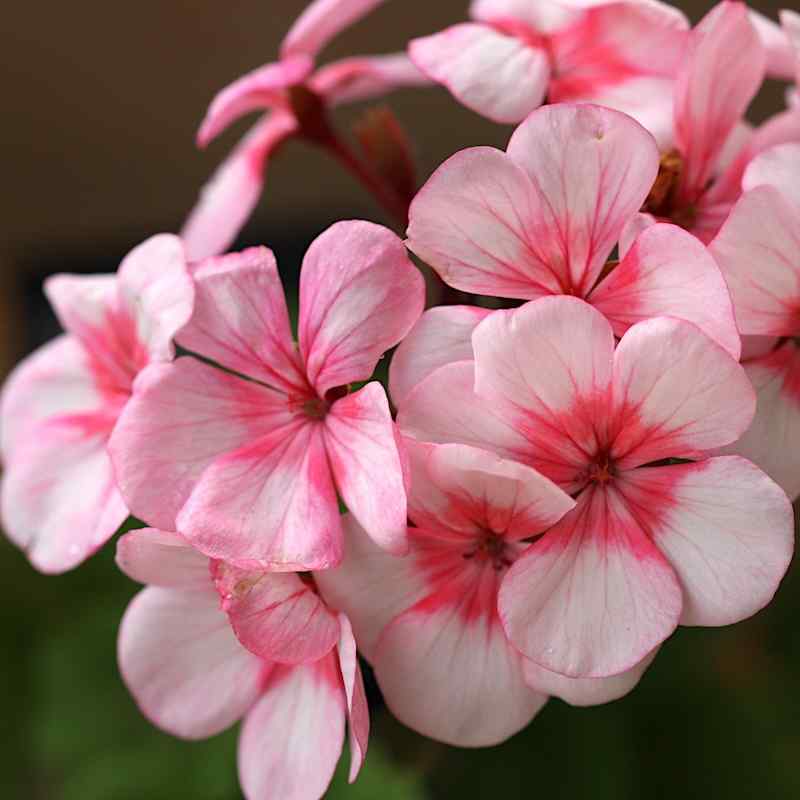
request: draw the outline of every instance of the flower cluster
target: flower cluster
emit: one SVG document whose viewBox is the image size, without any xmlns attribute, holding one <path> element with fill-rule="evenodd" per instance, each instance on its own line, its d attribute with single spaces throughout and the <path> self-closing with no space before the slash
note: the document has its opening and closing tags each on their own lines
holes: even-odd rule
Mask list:
<svg viewBox="0 0 800 800">
<path fill-rule="evenodd" d="M 107 542 L 131 515 L 144 525 L 117 540 L 117 563 L 144 587 L 125 613 L 118 640 L 121 674 L 144 714 L 162 729 L 186 738 L 208 737 L 241 719 L 239 778 L 249 799 L 315 800 L 325 793 L 349 730 L 350 778 L 355 779 L 367 750 L 369 715 L 358 654 L 370 664 L 388 708 L 407 726 L 434 739 L 468 748 L 500 743 L 528 724 L 552 695 L 579 706 L 609 702 L 629 692 L 678 625 L 720 626 L 746 619 L 771 602 L 794 551 L 792 502 L 800 493 L 800 116 L 794 84 L 800 79 L 800 16 L 787 10 L 778 25 L 732 0 L 723 0 L 693 29 L 679 11 L 653 0 L 473 0 L 469 21 L 410 43 L 407 54 L 350 58 L 314 70 L 318 54 L 334 35 L 381 4 L 381 0 L 315 0 L 285 36 L 279 59 L 234 82 L 215 98 L 197 136 L 202 146 L 245 112 L 263 115 L 214 175 L 180 235 L 161 234 L 136 247 L 114 275 L 52 277 L 45 290 L 66 332 L 22 362 L 7 380 L 2 396 L 3 522 L 8 535 L 44 573 L 70 570 Z M 295 334 L 275 257 L 264 247 L 226 253 L 261 195 L 266 162 L 290 136 L 322 148 L 357 175 L 408 237 L 368 221 L 339 221 L 311 243 L 302 264 Z M 408 139 L 389 112 L 374 112 L 359 130 L 359 155 L 331 121 L 337 105 L 439 82 L 462 104 L 499 122 L 518 124 L 505 151 L 480 146 L 454 154 L 415 192 Z M 789 81 L 787 108 L 754 128 L 743 115 L 767 75 Z M 387 375 L 379 363 L 394 349 Z"/>
</svg>

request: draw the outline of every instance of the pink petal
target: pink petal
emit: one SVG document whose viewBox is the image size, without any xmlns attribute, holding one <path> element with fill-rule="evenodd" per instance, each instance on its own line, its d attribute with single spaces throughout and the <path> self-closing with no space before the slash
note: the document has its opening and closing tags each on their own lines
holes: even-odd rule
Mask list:
<svg viewBox="0 0 800 800">
<path fill-rule="evenodd" d="M 754 462 L 782 487 L 792 501 L 800 495 L 800 354 L 795 344 L 788 342 L 770 354 L 746 364 L 745 370 L 757 393 L 757 410 L 751 426 L 738 441 L 729 447 L 727 451 L 738 453 Z"/>
<path fill-rule="evenodd" d="M 116 531 L 128 516 L 127 508 L 117 489 L 106 446 L 111 423 L 103 416 L 75 414 L 54 419 L 37 427 L 34 437 L 16 447 L 10 461 L 5 464 L 2 486 L 2 516 L 5 530 L 9 538 L 25 551 L 34 566 L 44 573 L 61 573 L 78 565 L 106 542 Z"/>
<path fill-rule="evenodd" d="M 595 283 L 626 222 L 641 207 L 651 188 L 657 173 L 659 157 L 655 140 L 646 130 L 625 114 L 589 104 L 559 104 L 545 107 L 532 114 L 513 134 L 507 150 L 509 156 L 526 171 L 533 182 L 537 198 L 534 217 L 523 217 L 540 252 L 547 254 L 547 262 L 556 274 L 566 275 L 573 294 L 585 295 Z"/>
<path fill-rule="evenodd" d="M 632 668 L 675 630 L 681 611 L 681 589 L 672 569 L 633 516 L 624 499 L 613 489 L 589 489 L 580 495 L 577 508 L 526 551 L 511 567 L 500 587 L 499 606 L 504 628 L 514 646 L 545 669 L 570 677 L 591 678 L 609 677 Z"/>
<path fill-rule="evenodd" d="M 795 79 L 797 56 L 784 22 L 783 29 L 775 22 L 754 9 L 749 9 L 749 18 L 767 52 L 766 71 L 769 77 L 787 80 Z M 792 12 L 780 11 L 782 23 L 785 15 Z"/>
<path fill-rule="evenodd" d="M 758 35 L 748 17 L 748 10 L 743 3 L 725 0 L 712 9 L 692 32 L 687 56 L 677 77 L 675 108 L 676 141 L 685 161 L 680 190 L 681 201 L 685 203 L 694 203 L 712 175 L 719 155 L 729 134 L 744 112 L 763 81 L 766 56 Z"/>
<path fill-rule="evenodd" d="M 242 570 L 223 562 L 217 562 L 214 567 L 214 579 L 222 600 L 222 605 L 239 640 L 247 649 L 266 660 L 290 664 L 295 664 L 316 661 L 328 654 L 339 640 L 339 622 L 311 586 L 294 573 L 272 573 Z"/>
<path fill-rule="evenodd" d="M 736 359 L 740 357 L 741 345 L 728 289 L 719 267 L 710 253 L 695 237 L 675 225 L 657 224 L 644 231 L 636 240 L 619 265 L 591 294 L 591 303 L 609 318 L 616 336 L 621 337 L 632 324 L 650 317 L 670 316 L 692 322 L 726 349 Z"/>
<path fill-rule="evenodd" d="M 321 425 L 310 422 L 276 420 L 274 427 L 268 432 L 237 450 L 218 456 L 203 472 L 177 519 L 177 528 L 196 548 L 210 557 L 228 561 L 243 568 L 282 571 L 304 571 L 332 567 L 342 558 L 342 538 L 339 512 Z"/>
<path fill-rule="evenodd" d="M 310 392 L 301 360 L 293 341 L 283 288 L 273 252 L 263 247 L 254 247 L 241 252 L 209 259 L 199 264 L 194 273 L 196 288 L 195 308 L 191 321 L 178 338 L 182 346 L 229 369 L 260 381 L 286 394 L 302 394 Z"/>
<path fill-rule="evenodd" d="M 791 561 L 794 541 L 794 521 L 791 505 L 783 490 L 750 462 L 737 456 L 723 456 L 694 463 L 658 468 L 645 468 L 627 473 L 620 489 L 630 504 L 639 509 L 640 517 L 647 519 L 652 538 L 667 558 L 677 574 L 683 590 L 684 601 L 681 625 L 728 625 L 751 616 L 770 602 Z"/>
<path fill-rule="evenodd" d="M 793 142 L 780 144 L 762 152 L 749 164 L 743 178 L 742 188 L 746 191 L 761 185 L 773 186 L 790 202 L 800 211 L 800 157 L 800 142 Z"/>
<path fill-rule="evenodd" d="M 118 643 L 118 661 L 123 680 L 145 716 L 158 727 L 174 735 L 189 739 L 206 738 L 226 729 L 242 716 L 258 698 L 262 681 L 263 663 L 239 644 L 219 606 L 216 594 L 211 586 L 205 591 L 183 591 L 152 586 L 140 592 L 129 605 L 121 624 Z"/>
<path fill-rule="evenodd" d="M 631 217 L 624 227 L 621 233 L 618 245 L 619 258 L 623 260 L 641 233 L 658 222 L 654 216 L 648 213 L 638 213 Z"/>
<path fill-rule="evenodd" d="M 189 259 L 195 261 L 224 252 L 236 238 L 258 202 L 262 191 L 267 163 L 278 147 L 297 131 L 297 123 L 293 115 L 277 111 L 264 117 L 256 123 L 217 169 L 202 190 L 200 197 L 184 224 L 181 233 Z"/>
<path fill-rule="evenodd" d="M 616 420 L 611 453 L 619 468 L 626 469 L 668 457 L 693 457 L 735 441 L 749 426 L 755 410 L 755 396 L 743 369 L 729 354 L 689 322 L 661 317 L 639 323 L 629 330 L 617 347 L 614 360 L 613 399 Z"/>
<path fill-rule="evenodd" d="M 412 40 L 409 46 L 409 55 L 420 70 L 433 80 L 443 85 L 465 106 L 499 123 L 518 123 L 543 102 L 547 89 L 550 71 L 547 53 L 517 37 L 506 35 L 486 25 L 465 23 L 453 26 L 437 34 Z"/>
<path fill-rule="evenodd" d="M 402 723 L 431 738 L 461 747 L 477 747 L 498 744 L 526 726 L 544 704 L 547 697 L 528 688 L 523 678 L 520 657 L 506 640 L 493 608 L 473 612 L 477 589 L 463 594 L 460 602 L 451 603 L 433 595 L 398 617 L 386 628 L 377 645 L 375 673 L 388 707 Z"/>
<path fill-rule="evenodd" d="M 604 436 L 601 423 L 608 400 L 614 342 L 611 326 L 601 314 L 583 301 L 568 297 L 550 297 L 530 303 L 516 310 L 495 312 L 480 324 L 473 335 L 476 362 L 475 389 L 507 424 L 521 433 L 528 442 L 527 462 L 568 491 L 573 490 L 575 480 L 596 451 Z M 442 399 L 452 405 L 455 399 L 451 396 Z"/>
<path fill-rule="evenodd" d="M 19 363 L 5 380 L 0 401 L 0 430 L 3 460 L 7 465 L 15 450 L 34 437 L 39 426 L 56 417 L 74 417 L 85 412 L 98 411 L 103 407 L 103 398 L 94 381 L 86 354 L 76 337 L 62 335 L 37 350 Z"/>
<path fill-rule="evenodd" d="M 304 258 L 300 281 L 299 344 L 310 382 L 322 397 L 329 389 L 370 378 L 382 354 L 403 339 L 424 309 L 424 281 L 419 271 L 410 260 L 400 239 L 385 227 L 362 221 L 347 221 L 332 225 L 312 243 Z"/>
<path fill-rule="evenodd" d="M 341 399 L 334 403 L 324 422 L 324 438 L 327 455 L 337 488 L 349 510 L 373 539 L 383 548 L 396 555 L 406 554 L 408 546 L 406 532 L 406 496 L 401 459 L 395 438 L 394 427 L 384 389 L 378 382 L 372 382 L 360 390 Z"/>
<path fill-rule="evenodd" d="M 67 332 L 75 335 L 84 342 L 94 333 L 107 325 L 109 309 L 115 308 L 117 297 L 117 276 L 110 274 L 78 275 L 58 274 L 48 277 L 44 284 L 44 291 L 63 329 Z"/>
<path fill-rule="evenodd" d="M 635 688 L 643 674 L 650 665 L 658 651 L 657 648 L 633 668 L 613 676 L 605 678 L 571 678 L 546 670 L 534 662 L 523 658 L 523 671 L 527 684 L 536 690 L 558 697 L 573 706 L 590 706 L 608 703 L 623 697 Z"/>
<path fill-rule="evenodd" d="M 281 55 L 282 59 L 301 54 L 315 56 L 337 35 L 360 20 L 382 4 L 386 0 L 314 0 L 305 9 L 295 22 L 283 41 L 281 47 Z"/>
<path fill-rule="evenodd" d="M 126 534 L 117 541 L 116 558 L 117 566 L 132 579 L 141 583 L 178 589 L 207 588 L 211 586 L 211 577 L 208 558 L 190 547 L 184 538 L 177 534 L 150 528 L 143 528 Z"/>
<path fill-rule="evenodd" d="M 275 667 L 270 675 L 264 694 L 246 718 L 239 738 L 238 761 L 240 781 L 247 800 L 260 800 L 271 797 L 287 800 L 317 800 L 324 795 L 333 775 L 344 742 L 345 698 L 334 655 L 314 664 Z"/>
<path fill-rule="evenodd" d="M 349 782 L 354 782 L 361 768 L 367 749 L 370 725 L 367 701 L 357 654 L 356 643 L 350 623 L 345 614 L 339 614 L 340 636 L 337 652 L 347 700 L 347 713 L 351 759 Z"/>
<path fill-rule="evenodd" d="M 236 449 L 271 429 L 276 415 L 287 414 L 284 398 L 258 383 L 243 380 L 191 358 L 181 358 L 172 364 L 151 366 L 142 372 L 136 382 L 136 390 L 116 425 L 109 446 L 118 484 L 133 514 L 153 526 L 166 530 L 175 530 L 177 514 L 188 498 L 204 469 L 220 455 Z"/>
<path fill-rule="evenodd" d="M 258 110 L 284 109 L 287 105 L 286 90 L 294 85 L 302 83 L 310 74 L 313 68 L 313 60 L 304 54 L 260 67 L 238 79 L 221 91 L 213 100 L 201 125 L 197 138 L 200 147 L 204 147 L 243 115 Z"/>
<path fill-rule="evenodd" d="M 381 632 L 393 617 L 409 608 L 422 597 L 426 587 L 426 582 L 411 557 L 396 557 L 378 547 L 360 526 L 350 513 L 342 517 L 345 536 L 345 553 L 342 563 L 335 568 L 314 573 L 315 580 L 328 604 L 347 614 L 355 632 L 359 648 L 366 658 L 373 661 L 376 642 Z"/>
<path fill-rule="evenodd" d="M 419 527 L 439 527 L 443 524 L 454 530 L 474 530 L 476 524 L 502 534 L 509 540 L 528 538 L 549 528 L 575 506 L 575 502 L 554 484 L 533 469 L 517 462 L 505 460 L 487 451 L 461 444 L 422 445 L 409 442 L 410 450 L 425 447 L 425 457 L 412 460 L 412 465 L 419 464 L 412 472 L 412 493 L 409 514 Z"/>
<path fill-rule="evenodd" d="M 176 235 L 162 234 L 150 238 L 130 252 L 121 263 L 118 272 L 119 299 L 135 323 L 137 340 L 147 349 L 150 361 L 171 360 L 174 355 L 173 338 L 191 318 L 194 298 L 194 287 L 187 268 L 186 256 L 182 242 Z"/>
<path fill-rule="evenodd" d="M 797 255 L 800 248 L 800 214 L 777 189 L 765 184 L 747 192 L 737 202 L 719 233 L 710 245 L 711 252 L 720 266 L 729 286 L 739 327 L 744 335 L 793 336 L 798 332 L 797 306 L 800 301 L 800 260 Z"/>
<path fill-rule="evenodd" d="M 397 89 L 408 87 L 426 86 L 431 82 L 414 64 L 404 52 L 377 56 L 362 56 L 346 58 L 327 65 L 318 70 L 309 81 L 309 87 L 324 98 L 327 105 L 333 107 L 341 104 L 357 102 L 381 97 Z"/>
<path fill-rule="evenodd" d="M 549 33 L 562 28 L 580 17 L 580 11 L 565 4 L 554 3 L 549 0 L 472 0 L 469 13 L 472 18 L 481 21 L 491 23 L 516 22 L 528 28 L 531 33 Z"/>
<path fill-rule="evenodd" d="M 542 213 L 530 182 L 523 169 L 505 154 L 492 148 L 478 147 L 459 152 L 439 167 L 413 200 L 409 211 L 408 247 L 424 261 L 432 266 L 447 284 L 463 291 L 505 297 L 527 299 L 566 292 L 569 278 L 562 262 L 539 239 L 543 223 L 540 217 Z"/>
<path fill-rule="evenodd" d="M 413 389 L 438 368 L 450 362 L 473 359 L 471 335 L 478 323 L 491 313 L 489 309 L 472 306 L 441 306 L 426 310 L 411 331 L 399 345 L 392 358 L 389 374 L 389 386 L 391 398 L 396 406 L 402 406 Z"/>
<path fill-rule="evenodd" d="M 397 422 L 402 434 L 422 441 L 446 443 L 457 442 L 490 450 L 513 460 L 525 461 L 530 446 L 524 435 L 498 413 L 491 403 L 474 393 L 475 373 L 473 362 L 463 361 L 445 365 L 434 372 L 413 391 L 398 414 Z"/>
</svg>

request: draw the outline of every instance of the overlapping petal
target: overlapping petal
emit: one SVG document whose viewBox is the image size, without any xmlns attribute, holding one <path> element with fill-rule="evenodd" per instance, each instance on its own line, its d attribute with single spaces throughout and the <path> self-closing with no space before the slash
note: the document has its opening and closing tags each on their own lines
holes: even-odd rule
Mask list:
<svg viewBox="0 0 800 800">
<path fill-rule="evenodd" d="M 144 528 L 126 534 L 117 541 L 116 562 L 119 568 L 132 579 L 144 584 L 181 589 L 207 588 L 212 584 L 208 558 L 189 546 L 184 538 L 175 533 L 148 528 Z"/>
</svg>

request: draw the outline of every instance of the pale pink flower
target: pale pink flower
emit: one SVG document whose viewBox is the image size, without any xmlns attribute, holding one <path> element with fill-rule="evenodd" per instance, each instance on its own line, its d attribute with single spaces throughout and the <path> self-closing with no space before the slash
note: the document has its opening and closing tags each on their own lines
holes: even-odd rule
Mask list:
<svg viewBox="0 0 800 800">
<path fill-rule="evenodd" d="M 476 327 L 472 336 L 475 361 L 462 360 L 439 367 L 408 395 L 397 419 L 403 433 L 423 441 L 469 443 L 532 466 L 577 499 L 577 507 L 527 549 L 511 567 L 499 590 L 499 611 L 508 637 L 523 654 L 549 671 L 572 677 L 602 677 L 620 674 L 642 661 L 679 625 L 725 625 L 752 615 L 770 601 L 790 561 L 793 544 L 792 509 L 783 491 L 750 462 L 738 456 L 706 457 L 714 450 L 734 442 L 749 426 L 755 409 L 755 394 L 740 364 L 689 322 L 661 317 L 633 325 L 615 349 L 613 329 L 601 313 L 576 298 L 554 297 L 533 301 L 514 311 L 495 311 Z"/>
<path fill-rule="evenodd" d="M 3 467 L 2 504 L 3 527 L 10 538 L 26 551 L 33 565 L 44 572 L 62 572 L 78 565 L 108 540 L 129 514 L 117 489 L 106 447 L 119 415 L 129 399 L 135 377 L 147 364 L 171 361 L 173 354 L 172 336 L 188 321 L 192 311 L 193 289 L 179 238 L 160 234 L 137 247 L 124 259 L 116 275 L 56 275 L 46 280 L 45 291 L 65 332 L 21 362 L 5 382 L 0 410 Z"/>
<path fill-rule="evenodd" d="M 267 163 L 275 151 L 291 137 L 314 134 L 303 130 L 303 120 L 298 118 L 298 106 L 319 104 L 327 108 L 380 96 L 398 87 L 419 85 L 428 82 L 404 54 L 352 57 L 337 61 L 314 72 L 314 62 L 319 52 L 339 33 L 382 4 L 386 0 L 316 0 L 305 9 L 282 42 L 279 61 L 262 66 L 233 82 L 215 97 L 198 132 L 198 144 L 203 148 L 240 117 L 255 111 L 266 112 L 218 168 L 186 222 L 182 232 L 190 258 L 199 259 L 219 254 L 227 250 L 251 214 L 261 195 Z"/>
<path fill-rule="evenodd" d="M 407 246 L 436 270 L 444 282 L 462 291 L 511 298 L 530 299 L 557 294 L 575 295 L 588 301 L 609 318 L 618 337 L 637 321 L 664 314 L 692 321 L 738 358 L 740 345 L 728 290 L 716 264 L 701 242 L 675 225 L 657 224 L 636 235 L 632 225 L 658 174 L 658 151 L 652 136 L 628 115 L 589 104 L 560 104 L 537 110 L 513 133 L 506 152 L 487 147 L 472 148 L 456 154 L 436 171 L 412 202 Z M 622 260 L 618 265 L 607 260 L 618 243 Z"/>
<path fill-rule="evenodd" d="M 795 86 L 789 90 L 787 96 L 788 104 L 796 110 L 800 109 L 800 99 L 798 96 L 798 86 L 800 86 L 800 14 L 790 10 L 784 10 L 780 11 L 781 26 L 791 46 L 791 50 L 793 58 L 793 73 L 789 76 L 794 80 Z"/>
<path fill-rule="evenodd" d="M 340 222 L 312 242 L 301 271 L 298 343 L 293 342 L 283 291 L 273 254 L 262 247 L 207 260 L 195 268 L 196 302 L 193 318 L 177 339 L 182 346 L 212 362 L 182 357 L 172 364 L 151 367 L 140 376 L 132 402 L 123 414 L 110 446 L 119 485 L 135 516 L 158 528 L 178 531 L 205 555 L 242 565 L 289 571 L 328 568 L 342 559 L 342 536 L 337 494 L 380 545 L 395 553 L 406 549 L 406 501 L 401 456 L 385 390 L 374 381 L 351 393 L 348 385 L 369 379 L 383 353 L 400 341 L 417 320 L 424 305 L 424 282 L 398 237 L 383 227 L 366 222 Z"/>
<path fill-rule="evenodd" d="M 763 352 L 745 362 L 745 368 L 758 393 L 758 407 L 753 424 L 732 449 L 757 463 L 780 484 L 792 499 L 800 495 L 800 350 L 797 345 L 800 333 L 800 148 L 800 143 L 780 145 L 761 154 L 748 166 L 743 183 L 745 191 L 711 245 L 711 250 L 723 270 L 730 287 L 739 326 L 744 335 L 758 338 L 764 345 Z"/>
<path fill-rule="evenodd" d="M 543 533 L 576 504 L 570 497 L 531 468 L 464 445 L 430 445 L 410 442 L 411 484 L 409 519 L 410 554 L 404 558 L 391 557 L 376 547 L 351 517 L 345 522 L 348 550 L 340 567 L 317 574 L 322 594 L 348 613 L 363 652 L 372 663 L 385 700 L 397 718 L 422 734 L 454 745 L 474 747 L 498 744 L 528 724 L 552 692 L 579 704 L 606 702 L 620 696 L 635 685 L 645 665 L 620 678 L 576 680 L 555 675 L 522 658 L 507 640 L 497 610 L 498 591 L 509 568 L 528 547 L 527 541 Z"/>
<path fill-rule="evenodd" d="M 329 609 L 314 590 L 313 581 L 291 573 L 246 573 L 202 556 L 176 534 L 146 528 L 121 537 L 117 552 L 118 565 L 133 579 L 149 585 L 130 602 L 119 631 L 118 658 L 122 677 L 144 715 L 159 728 L 187 740 L 213 736 L 243 718 L 238 751 L 239 778 L 247 800 L 317 800 L 324 795 L 342 751 L 346 722 L 349 728 L 351 782 L 356 778 L 368 745 L 369 715 L 353 636 L 348 618 Z"/>
<path fill-rule="evenodd" d="M 560 3 L 549 0 L 473 0 L 470 11 L 473 22 L 455 25 L 435 35 L 411 41 L 409 55 L 421 70 L 443 85 L 464 105 L 500 123 L 519 123 L 546 99 L 551 103 L 570 101 L 589 101 L 630 113 L 661 139 L 670 135 L 673 81 L 686 45 L 688 22 L 679 10 L 653 0 L 618 0 L 614 2 L 580 2 Z"/>
</svg>

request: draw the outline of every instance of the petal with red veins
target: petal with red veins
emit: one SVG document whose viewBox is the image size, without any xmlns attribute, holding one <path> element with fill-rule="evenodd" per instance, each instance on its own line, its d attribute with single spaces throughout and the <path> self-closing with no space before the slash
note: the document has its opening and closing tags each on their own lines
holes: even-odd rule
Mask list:
<svg viewBox="0 0 800 800">
<path fill-rule="evenodd" d="M 544 101 L 550 76 L 549 60 L 545 49 L 532 46 L 520 38 L 505 34 L 484 24 L 463 23 L 448 28 L 436 34 L 412 40 L 409 46 L 410 57 L 419 68 L 434 81 L 443 85 L 466 107 L 498 123 L 518 123 Z"/>
<path fill-rule="evenodd" d="M 214 580 L 222 601 L 222 605 L 239 640 L 247 649 L 266 660 L 289 664 L 295 664 L 316 661 L 328 654 L 339 640 L 339 622 L 312 587 L 301 579 L 297 574 L 242 570 L 224 562 L 216 562 L 214 566 Z"/>
<path fill-rule="evenodd" d="M 757 393 L 757 410 L 751 426 L 737 442 L 727 448 L 728 452 L 738 453 L 754 462 L 784 489 L 790 499 L 795 500 L 800 494 L 800 352 L 794 344 L 787 342 L 770 354 L 747 363 L 744 368 Z"/>
<path fill-rule="evenodd" d="M 659 316 L 670 316 L 692 322 L 738 359 L 741 351 L 741 343 L 727 285 L 713 256 L 694 236 L 674 225 L 658 224 L 643 230 L 621 262 L 590 296 L 590 302 L 609 318 L 616 336 L 622 337 L 631 325 L 644 319 Z"/>
<path fill-rule="evenodd" d="M 429 309 L 424 313 L 394 353 L 389 372 L 389 382 L 390 394 L 395 405 L 400 407 L 413 389 L 438 368 L 449 363 L 473 358 L 471 335 L 475 328 L 491 311 L 477 306 L 442 306 Z"/>
<path fill-rule="evenodd" d="M 384 631 L 376 648 L 375 673 L 388 707 L 399 720 L 416 731 L 439 741 L 462 747 L 478 747 L 498 744 L 526 726 L 548 699 L 527 686 L 523 677 L 520 657 L 507 641 L 493 607 L 481 607 L 479 586 L 465 587 L 455 601 L 446 590 L 442 596 L 432 595 L 398 617 Z M 481 579 L 496 580 L 493 572 Z"/>
<path fill-rule="evenodd" d="M 380 546 L 397 555 L 407 552 L 406 524 L 407 520 L 407 504 L 402 465 L 385 391 L 378 382 L 372 382 L 359 391 L 340 399 L 334 403 L 324 421 L 324 438 L 327 455 L 337 488 L 349 510 L 369 534 Z"/>
<path fill-rule="evenodd" d="M 676 143 L 684 159 L 684 171 L 679 188 L 679 200 L 685 204 L 695 203 L 714 172 L 717 160 L 732 129 L 744 113 L 763 80 L 766 60 L 765 50 L 748 16 L 748 10 L 743 3 L 725 1 L 715 6 L 692 31 L 686 57 L 677 76 L 675 103 Z"/>
<path fill-rule="evenodd" d="M 612 488 L 587 490 L 580 495 L 577 508 L 534 544 L 511 566 L 500 587 L 499 608 L 505 631 L 516 648 L 545 669 L 574 678 L 605 678 L 631 669 L 673 632 L 681 615 L 681 587 L 671 567 L 632 514 L 624 499 Z"/>
<path fill-rule="evenodd" d="M 619 674 L 605 678 L 571 678 L 546 670 L 534 662 L 523 658 L 523 672 L 527 683 L 536 690 L 558 697 L 573 706 L 590 706 L 603 704 L 614 701 L 626 695 L 637 685 L 643 674 L 650 665 L 658 651 L 657 648 L 634 667 Z"/>
<path fill-rule="evenodd" d="M 553 3 L 548 0 L 472 0 L 469 13 L 473 19 L 489 23 L 501 23 L 505 21 L 514 21 L 528 27 L 531 33 L 549 33 L 565 27 L 569 23 L 579 18 L 581 11 L 560 3 Z"/>
<path fill-rule="evenodd" d="M 254 247 L 243 251 L 205 260 L 198 265 L 194 273 L 196 288 L 195 308 L 190 323 L 180 334 L 179 341 L 184 348 L 288 394 L 310 393 L 299 354 L 293 341 L 283 288 L 273 252 L 263 247 Z"/>
<path fill-rule="evenodd" d="M 268 162 L 279 146 L 297 131 L 297 122 L 292 114 L 276 111 L 265 116 L 255 124 L 219 166 L 201 191 L 200 197 L 184 223 L 181 233 L 189 258 L 194 261 L 220 254 L 228 249 L 247 221 L 260 198 L 264 183 L 264 174 Z"/>
<path fill-rule="evenodd" d="M 354 782 L 361 768 L 367 749 L 370 725 L 369 712 L 361 671 L 358 661 L 356 642 L 349 620 L 345 614 L 339 614 L 340 636 L 337 648 L 340 669 L 343 681 L 347 703 L 347 713 L 351 759 L 349 775 L 349 783 Z"/>
<path fill-rule="evenodd" d="M 598 106 L 580 103 L 546 106 L 532 114 L 514 132 L 507 149 L 508 155 L 527 172 L 534 185 L 536 199 L 534 217 L 526 219 L 530 233 L 554 273 L 567 276 L 572 295 L 584 296 L 593 287 L 628 218 L 638 211 L 649 193 L 658 171 L 659 155 L 655 140 L 641 125 L 625 114 Z"/>
<path fill-rule="evenodd" d="M 38 426 L 33 437 L 17 447 L 5 468 L 2 484 L 2 516 L 7 536 L 26 552 L 33 565 L 43 573 L 61 573 L 78 565 L 106 542 L 127 518 L 128 510 L 115 484 L 113 471 L 106 449 L 107 438 L 113 421 L 104 416 L 88 413 L 56 417 Z"/>
<path fill-rule="evenodd" d="M 325 447 L 323 429 L 318 423 L 294 419 L 275 426 L 268 432 L 237 450 L 218 456 L 203 472 L 177 518 L 177 529 L 195 547 L 210 557 L 224 560 L 243 568 L 293 572 L 327 568 L 339 563 L 342 555 L 342 534 L 337 500 Z"/>
<path fill-rule="evenodd" d="M 316 800 L 324 795 L 332 777 L 344 743 L 346 703 L 335 655 L 331 655 L 313 664 L 273 667 L 264 694 L 246 718 L 240 733 L 238 752 L 239 778 L 247 800 L 260 800 L 271 797 L 287 800 Z"/>
<path fill-rule="evenodd" d="M 725 350 L 690 323 L 664 316 L 638 323 L 627 332 L 617 347 L 614 358 L 612 442 L 610 455 L 622 470 L 669 457 L 693 457 L 735 441 L 748 427 L 755 411 L 755 394 L 743 369 Z"/>
<path fill-rule="evenodd" d="M 117 541 L 116 562 L 121 571 L 134 580 L 144 584 L 175 588 L 206 588 L 212 585 L 208 558 L 189 546 L 184 538 L 175 533 L 149 528 L 144 528 L 127 533 Z"/>
<path fill-rule="evenodd" d="M 314 57 L 336 36 L 345 29 L 353 25 L 385 2 L 385 0 L 314 0 L 304 10 L 294 23 L 281 44 L 281 57 L 285 59 L 292 56 L 303 54 Z"/>
<path fill-rule="evenodd" d="M 143 714 L 158 727 L 174 735 L 189 739 L 207 738 L 226 729 L 246 713 L 259 696 L 265 664 L 241 646 L 235 637 L 219 604 L 216 593 L 210 585 L 206 591 L 186 591 L 157 587 L 144 588 L 130 603 L 121 623 L 118 644 L 118 659 L 122 678 Z"/>
<path fill-rule="evenodd" d="M 631 217 L 624 227 L 621 233 L 618 245 L 618 253 L 620 259 L 624 259 L 640 234 L 648 228 L 659 223 L 654 216 L 648 213 L 638 213 Z"/>
<path fill-rule="evenodd" d="M 583 301 L 569 297 L 550 297 L 527 304 L 519 309 L 495 312 L 480 324 L 473 335 L 476 364 L 475 389 L 507 424 L 528 440 L 528 463 L 569 491 L 579 487 L 573 484 L 604 438 L 603 421 L 608 404 L 614 342 L 611 326 L 599 312 Z M 446 396 L 441 400 L 452 405 L 454 398 Z"/>
<path fill-rule="evenodd" d="M 783 490 L 752 463 L 738 456 L 721 456 L 694 463 L 629 471 L 620 482 L 620 490 L 674 569 L 682 586 L 684 599 L 681 625 L 727 625 L 749 617 L 769 603 L 786 571 L 792 556 L 794 540 L 794 525 L 791 505 Z"/>
<path fill-rule="evenodd" d="M 541 246 L 539 235 L 547 220 L 543 219 L 529 179 L 517 164 L 501 151 L 487 147 L 476 147 L 459 152 L 439 167 L 413 200 L 409 211 L 408 248 L 432 267 L 447 284 L 463 291 L 504 297 L 531 299 L 567 291 L 568 276 L 557 259 L 551 262 L 551 254 Z"/>
<path fill-rule="evenodd" d="M 116 424 L 109 445 L 118 485 L 133 514 L 153 526 L 166 530 L 175 530 L 176 518 L 205 468 L 218 456 L 241 447 L 276 426 L 276 417 L 282 421 L 288 414 L 283 396 L 254 382 L 243 380 L 192 358 L 181 358 L 171 364 L 151 365 L 140 374 L 136 382 L 135 392 Z"/>
<path fill-rule="evenodd" d="M 117 277 L 112 274 L 95 274 L 89 275 L 57 274 L 47 278 L 44 283 L 44 291 L 63 329 L 83 340 L 87 337 L 87 332 L 94 332 L 104 327 L 107 323 L 109 310 L 115 308 L 117 293 Z"/>
<path fill-rule="evenodd" d="M 189 320 L 193 310 L 194 288 L 187 267 L 186 256 L 182 242 L 178 237 L 170 234 L 161 234 L 150 238 L 130 252 L 121 263 L 118 272 L 118 288 L 120 300 L 135 323 L 137 340 L 147 349 L 150 361 L 170 360 L 174 356 L 173 338 Z"/>
<path fill-rule="evenodd" d="M 773 186 L 790 202 L 796 207 L 798 215 L 800 212 L 800 146 L 800 142 L 791 142 L 777 145 L 762 152 L 749 164 L 743 178 L 742 186 L 745 191 L 761 185 Z"/>
<path fill-rule="evenodd" d="M 350 513 L 342 517 L 345 536 L 345 553 L 342 562 L 335 568 L 314 573 L 314 577 L 327 604 L 346 613 L 351 622 L 362 654 L 371 662 L 374 658 L 375 645 L 382 630 L 393 618 L 415 604 L 425 594 L 427 583 L 423 574 L 416 567 L 413 558 L 393 556 L 377 546 Z"/>
<path fill-rule="evenodd" d="M 402 241 L 387 228 L 364 221 L 347 221 L 334 224 L 312 243 L 304 257 L 300 280 L 299 345 L 310 381 L 321 397 L 330 389 L 370 378 L 383 353 L 401 341 L 417 321 L 424 307 L 424 281 L 419 271 L 409 259 Z"/>
<path fill-rule="evenodd" d="M 800 218 L 798 212 L 775 187 L 762 185 L 748 191 L 739 199 L 722 228 L 710 245 L 710 250 L 720 267 L 729 286 L 739 327 L 743 334 L 769 336 L 794 336 L 799 329 L 798 310 L 800 302 Z"/>
</svg>

